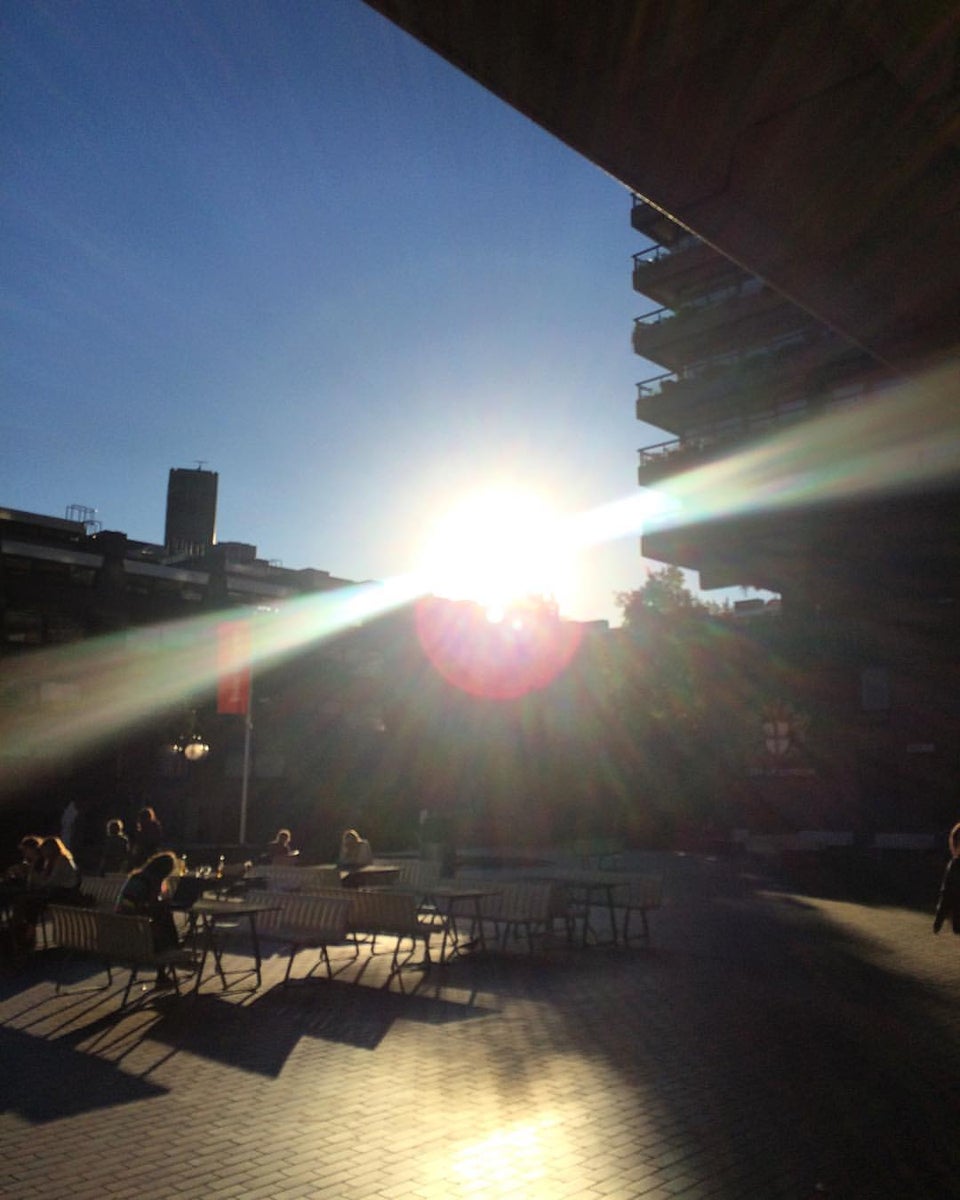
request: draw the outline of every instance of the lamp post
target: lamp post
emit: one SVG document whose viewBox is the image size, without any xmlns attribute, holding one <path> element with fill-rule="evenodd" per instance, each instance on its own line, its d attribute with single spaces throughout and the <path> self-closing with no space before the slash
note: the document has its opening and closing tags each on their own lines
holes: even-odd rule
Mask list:
<svg viewBox="0 0 960 1200">
<path fill-rule="evenodd" d="M 180 734 L 170 746 L 173 753 L 180 754 L 189 762 L 197 762 L 206 757 L 210 750 L 210 746 L 197 729 L 196 710 L 194 709 L 191 714 L 189 731 Z"/>
<path fill-rule="evenodd" d="M 248 681 L 247 707 L 244 716 L 244 737 L 238 841 L 242 847 L 246 841 L 252 737 L 253 724 L 252 717 L 252 705 L 253 699 L 252 678 Z"/>
</svg>

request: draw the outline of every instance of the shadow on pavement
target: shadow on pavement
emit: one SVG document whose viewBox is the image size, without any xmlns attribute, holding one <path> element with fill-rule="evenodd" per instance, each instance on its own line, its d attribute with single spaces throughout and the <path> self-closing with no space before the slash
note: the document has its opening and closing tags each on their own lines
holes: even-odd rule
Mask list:
<svg viewBox="0 0 960 1200">
<path fill-rule="evenodd" d="M 77 1050 L 65 1039 L 52 1040 L 0 1026 L 0 1062 L 4 1063 L 0 1077 L 0 1108 L 6 1112 L 14 1112 L 27 1121 L 38 1124 L 78 1115 L 99 1108 L 108 1108 L 165 1095 L 169 1089 L 125 1073 L 110 1062 Z M 83 1087 L 74 1085 L 80 1078 Z"/>
<path fill-rule="evenodd" d="M 922 979 L 900 968 L 895 954 L 862 936 L 808 897 L 761 895 L 728 864 L 690 861 L 677 866 L 667 890 L 673 901 L 654 937 L 671 946 L 655 965 L 610 958 L 597 979 L 595 1013 L 587 1026 L 566 1027 L 563 1036 L 584 1050 L 603 1045 L 610 1069 L 636 1081 L 638 1131 L 650 1130 L 652 1148 L 667 1143 L 680 1159 L 672 1183 L 682 1185 L 685 1161 L 691 1180 L 710 1178 L 717 1200 L 740 1200 L 745 1194 L 808 1200 L 819 1182 L 831 1200 L 930 1199 L 955 1194 L 960 1164 L 960 1044 L 957 1013 L 958 978 Z M 600 1035 L 605 1027 L 618 1024 L 624 1036 L 613 1043 Z M 884 920 L 883 912 L 866 912 L 866 929 Z"/>
<path fill-rule="evenodd" d="M 320 978 L 286 989 L 278 985 L 259 994 L 253 1003 L 244 1005 L 225 1003 L 215 995 L 201 995 L 197 1000 L 168 1006 L 162 1019 L 150 1028 L 149 1039 L 198 1056 L 220 1061 L 225 1065 L 276 1078 L 301 1037 L 311 1037 L 374 1051 L 398 1019 L 440 1025 L 488 1016 L 490 1010 L 414 993 L 405 994 Z"/>
</svg>

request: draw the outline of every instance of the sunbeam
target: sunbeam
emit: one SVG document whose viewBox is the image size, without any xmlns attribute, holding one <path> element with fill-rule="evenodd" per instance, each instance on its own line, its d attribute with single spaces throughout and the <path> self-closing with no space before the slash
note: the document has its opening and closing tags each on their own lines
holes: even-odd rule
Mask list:
<svg viewBox="0 0 960 1200">
<path fill-rule="evenodd" d="M 431 593 L 427 576 L 410 574 L 289 601 L 251 621 L 251 639 L 228 642 L 218 636 L 219 627 L 244 613 L 237 609 L 120 633 L 5 660 L 0 699 L 0 737 L 6 753 L 0 759 L 0 789 L 29 765 L 58 760 L 95 747 L 149 717 L 211 690 L 223 674 L 270 664 Z M 835 410 L 783 430 L 726 457 L 673 476 L 668 483 L 558 522 L 558 536 L 573 552 L 655 528 L 919 488 L 930 490 L 959 472 L 960 434 L 948 373 L 934 379 L 901 385 L 875 400 Z M 517 688 L 500 678 L 506 668 L 498 661 L 498 694 L 517 694 Z M 543 685 L 538 674 L 519 689 Z M 561 671 L 572 650 L 555 657 Z"/>
<path fill-rule="evenodd" d="M 4 661 L 0 738 L 7 752 L 0 759 L 0 789 L 9 781 L 17 766 L 65 759 L 79 751 L 92 749 L 153 715 L 211 689 L 221 675 L 269 664 L 402 605 L 415 597 L 413 577 L 370 583 L 289 601 L 280 609 L 256 613 L 249 641 L 219 639 L 218 630 L 225 623 L 235 621 L 243 611 L 234 610 L 137 629 Z M 60 697 L 62 703 L 36 704 L 43 695 Z"/>
<path fill-rule="evenodd" d="M 748 512 L 772 511 L 859 497 L 889 495 L 910 489 L 931 489 L 950 478 L 956 478 L 960 465 L 960 425 L 955 402 L 956 367 L 922 381 L 902 383 L 867 403 L 861 401 L 794 424 L 725 457 L 674 475 L 658 488 L 662 499 L 646 514 L 648 528 L 713 520 Z M 672 506 L 661 501 L 665 494 L 673 501 Z"/>
</svg>

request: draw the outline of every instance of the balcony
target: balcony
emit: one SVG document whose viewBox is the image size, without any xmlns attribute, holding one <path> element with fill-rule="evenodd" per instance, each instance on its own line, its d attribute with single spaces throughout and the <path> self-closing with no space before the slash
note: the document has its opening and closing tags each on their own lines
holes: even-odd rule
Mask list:
<svg viewBox="0 0 960 1200">
<path fill-rule="evenodd" d="M 745 354 L 752 350 L 761 350 L 771 343 L 792 335 L 813 334 L 819 327 L 812 318 L 770 290 L 758 279 L 746 277 L 727 286 L 706 294 L 677 310 L 662 307 L 635 319 L 632 338 L 633 349 L 639 355 L 672 371 L 683 371 L 689 364 L 731 353 Z"/>
<path fill-rule="evenodd" d="M 639 233 L 658 243 L 669 245 L 691 235 L 667 215 L 634 193 L 632 197 L 631 226 Z"/>
<path fill-rule="evenodd" d="M 638 479 L 641 486 L 650 486 L 689 468 L 703 466 L 760 437 L 824 412 L 860 402 L 872 393 L 866 381 L 837 386 L 829 396 L 783 398 L 780 402 L 761 411 L 743 411 L 723 416 L 699 424 L 683 436 L 657 443 L 639 450 Z"/>
<path fill-rule="evenodd" d="M 683 305 L 694 304 L 705 294 L 713 295 L 726 288 L 737 286 L 743 287 L 750 278 L 742 270 L 701 241 L 688 235 L 672 246 L 658 245 L 633 255 L 632 283 L 634 290 L 645 295 L 658 304 L 675 309 Z"/>
<path fill-rule="evenodd" d="M 890 381 L 890 373 L 828 331 L 823 329 L 813 337 L 797 333 L 782 336 L 760 350 L 719 355 L 673 372 L 660 373 L 637 384 L 636 419 L 683 436 L 693 429 L 718 420 L 726 414 L 757 414 L 769 409 L 790 408 L 799 401 L 829 407 L 845 395 L 856 396 L 873 393 Z"/>
</svg>

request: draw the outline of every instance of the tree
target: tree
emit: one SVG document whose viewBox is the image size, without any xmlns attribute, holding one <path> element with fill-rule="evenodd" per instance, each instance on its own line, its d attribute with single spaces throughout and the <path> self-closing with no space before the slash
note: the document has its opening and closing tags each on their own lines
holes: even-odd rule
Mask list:
<svg viewBox="0 0 960 1200">
<path fill-rule="evenodd" d="M 654 613 L 665 615 L 678 613 L 701 614 L 716 610 L 719 606 L 704 604 L 686 587 L 682 570 L 675 565 L 668 565 L 657 571 L 648 571 L 647 580 L 642 587 L 633 591 L 618 593 L 616 600 L 624 615 L 624 625 L 628 628 L 634 628 L 643 622 L 645 614 Z"/>
</svg>

